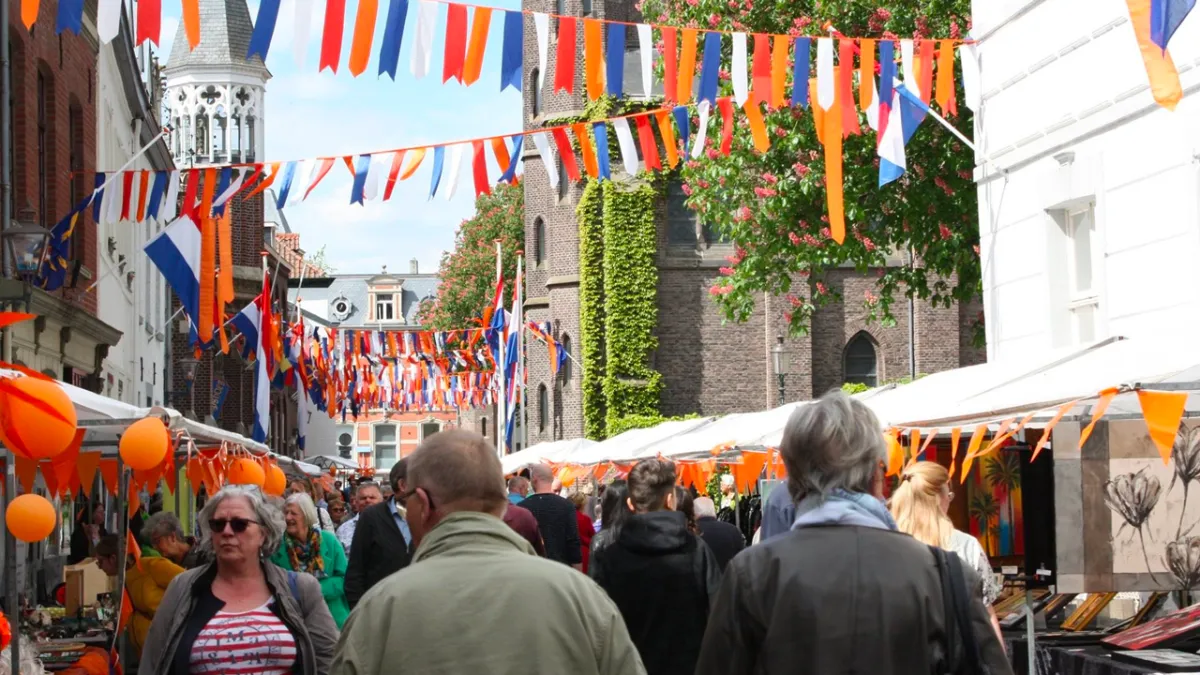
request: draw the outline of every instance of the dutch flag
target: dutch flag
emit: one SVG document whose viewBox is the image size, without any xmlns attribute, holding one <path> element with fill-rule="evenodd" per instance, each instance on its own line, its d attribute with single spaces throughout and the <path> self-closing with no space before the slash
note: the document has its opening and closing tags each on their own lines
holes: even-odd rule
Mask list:
<svg viewBox="0 0 1200 675">
<path fill-rule="evenodd" d="M 265 442 L 269 423 L 269 398 L 270 380 L 267 370 L 267 361 L 264 343 L 266 336 L 263 331 L 263 312 L 261 304 L 269 301 L 269 286 L 264 280 L 264 292 L 234 317 L 231 322 L 245 338 L 248 352 L 253 351 L 256 359 L 255 376 L 255 411 L 252 437 L 255 442 Z"/>
<path fill-rule="evenodd" d="M 174 221 L 144 247 L 144 251 L 152 263 L 158 268 L 181 301 L 182 306 L 193 327 L 198 325 L 200 309 L 200 281 L 201 237 L 200 230 L 193 220 L 185 215 Z"/>
<path fill-rule="evenodd" d="M 930 109 L 902 83 L 896 82 L 893 92 L 890 106 L 886 106 L 887 112 L 887 121 L 879 143 L 878 154 L 880 158 L 879 185 L 881 187 L 900 178 L 906 172 L 906 154 L 905 147 Z M 880 105 L 881 115 L 886 107 Z"/>
</svg>

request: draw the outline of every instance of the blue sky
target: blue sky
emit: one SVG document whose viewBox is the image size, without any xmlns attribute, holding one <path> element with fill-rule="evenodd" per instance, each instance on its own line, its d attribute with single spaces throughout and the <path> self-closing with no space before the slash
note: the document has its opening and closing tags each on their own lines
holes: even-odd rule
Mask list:
<svg viewBox="0 0 1200 675">
<path fill-rule="evenodd" d="M 481 79 L 470 87 L 441 80 L 446 8 L 440 7 L 429 74 L 418 81 L 409 70 L 416 19 L 417 0 L 410 2 L 396 80 L 378 76 L 377 54 L 388 4 L 381 1 L 370 63 L 360 78 L 350 76 L 347 63 L 358 2 L 347 0 L 342 58 L 337 75 L 327 70 L 317 74 L 325 2 L 314 0 L 309 42 L 303 67 L 296 64 L 294 33 L 295 0 L 283 0 L 267 64 L 273 76 L 267 86 L 265 124 L 266 162 L 358 153 L 511 133 L 521 130 L 521 95 L 511 88 L 498 91 L 503 14 L 493 13 Z M 328 259 L 340 273 L 375 273 L 385 264 L 392 271 L 407 272 L 409 259 L 417 258 L 423 272 L 434 272 L 443 251 L 452 249 L 457 224 L 473 213 L 474 193 L 466 165 L 453 199 L 428 199 L 431 160 L 429 156 L 413 177 L 397 185 L 390 201 L 350 206 L 351 175 L 337 164 L 305 202 L 285 208 L 292 230 L 301 234 L 301 247 L 310 255 L 325 246 Z M 179 25 L 179 3 L 165 2 L 160 58 L 166 58 Z M 487 5 L 519 9 L 519 0 L 488 0 Z M 258 0 L 248 1 L 252 18 L 257 16 Z M 493 180 L 499 176 L 493 164 L 489 172 Z"/>
</svg>

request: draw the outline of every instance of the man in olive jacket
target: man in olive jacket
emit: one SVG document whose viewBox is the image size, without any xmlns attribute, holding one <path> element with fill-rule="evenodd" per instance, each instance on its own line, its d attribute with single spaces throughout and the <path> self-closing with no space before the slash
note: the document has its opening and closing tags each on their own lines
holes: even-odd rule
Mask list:
<svg viewBox="0 0 1200 675">
<path fill-rule="evenodd" d="M 409 459 L 406 504 L 416 552 L 411 565 L 376 584 L 361 600 L 344 627 L 334 658 L 330 675 L 426 675 L 438 673 L 502 674 L 519 671 L 524 675 L 644 675 L 645 671 L 618 609 L 592 580 L 570 567 L 536 556 L 531 546 L 500 519 L 508 503 L 501 466 L 493 447 L 480 435 L 465 431 L 445 431 L 427 439 Z M 515 607 L 526 608 L 517 617 L 512 613 Z"/>
</svg>

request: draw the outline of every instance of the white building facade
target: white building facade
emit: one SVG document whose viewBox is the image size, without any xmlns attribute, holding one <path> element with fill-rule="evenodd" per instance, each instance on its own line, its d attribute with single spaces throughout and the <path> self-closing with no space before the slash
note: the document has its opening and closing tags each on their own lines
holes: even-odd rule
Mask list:
<svg viewBox="0 0 1200 675">
<path fill-rule="evenodd" d="M 109 350 L 102 373 L 101 392 L 107 396 L 140 406 L 162 405 L 165 401 L 166 338 L 169 303 L 164 277 L 143 253 L 143 247 L 162 230 L 164 222 L 148 219 L 141 222 L 132 219 L 115 223 L 98 223 L 99 268 L 97 286 L 99 319 L 123 332 L 123 339 Z M 98 61 L 97 132 L 97 170 L 109 173 L 118 169 L 159 134 L 161 102 L 157 84 L 157 66 L 138 62 L 128 18 L 125 14 L 118 37 L 99 49 Z M 130 164 L 129 170 L 168 171 L 175 168 L 165 140 L 160 139 Z"/>
<path fill-rule="evenodd" d="M 1035 358 L 1051 350 L 1114 336 L 1153 338 L 1194 333 L 1200 324 L 1200 136 L 1200 11 L 1183 23 L 1170 46 L 1185 96 L 1173 113 L 1155 104 L 1125 0 L 975 0 L 973 31 L 979 63 L 981 100 L 975 119 L 981 263 L 989 361 Z"/>
</svg>

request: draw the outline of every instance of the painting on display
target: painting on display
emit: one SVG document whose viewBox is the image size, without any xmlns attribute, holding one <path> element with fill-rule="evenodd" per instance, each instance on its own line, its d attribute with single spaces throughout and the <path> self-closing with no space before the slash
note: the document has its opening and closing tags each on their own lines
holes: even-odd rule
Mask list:
<svg viewBox="0 0 1200 675">
<path fill-rule="evenodd" d="M 1020 459 L 1017 452 L 1002 448 L 977 460 L 965 484 L 970 522 L 970 533 L 978 538 L 988 556 L 1024 556 L 1024 519 L 1021 494 L 1021 472 Z"/>
</svg>

